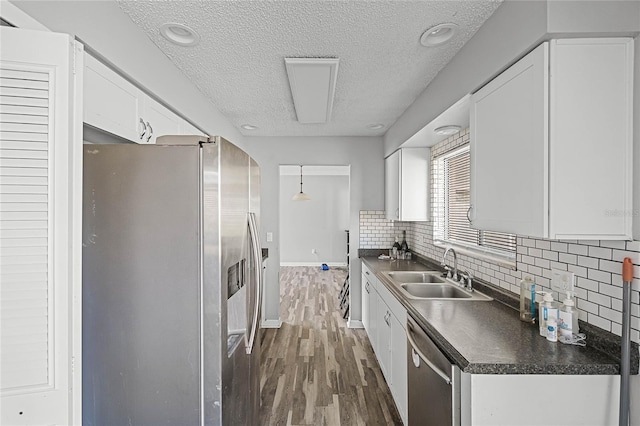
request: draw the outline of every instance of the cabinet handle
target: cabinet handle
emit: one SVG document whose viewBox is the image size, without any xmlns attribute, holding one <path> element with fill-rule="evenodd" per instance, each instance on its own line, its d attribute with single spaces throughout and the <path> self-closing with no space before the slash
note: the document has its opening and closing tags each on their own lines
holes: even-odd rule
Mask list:
<svg viewBox="0 0 640 426">
<path fill-rule="evenodd" d="M 369 272 L 367 271 L 364 273 L 367 275 L 369 275 Z"/>
<path fill-rule="evenodd" d="M 399 218 L 399 209 L 400 208 L 396 209 L 395 216 L 397 218 Z"/>
<path fill-rule="evenodd" d="M 391 326 L 389 319 L 390 319 L 390 313 L 388 310 L 384 317 L 384 320 L 389 327 Z"/>
<path fill-rule="evenodd" d="M 467 211 L 466 215 L 469 222 L 470 224 L 472 221 L 472 220 L 470 216 L 471 211 L 473 207 L 471 204 Z"/>
<path fill-rule="evenodd" d="M 139 139 L 142 140 L 147 130 L 147 127 L 143 119 L 141 118 L 140 117 L 139 121 L 142 126 L 142 130 L 139 133 Z"/>
<path fill-rule="evenodd" d="M 365 286 L 365 289 L 367 293 L 370 293 L 369 287 L 369 283 L 367 282 Z"/>
<path fill-rule="evenodd" d="M 148 143 L 153 135 L 153 129 L 149 122 L 146 123 L 146 124 L 150 131 L 150 132 L 147 138 L 147 141 Z"/>
</svg>

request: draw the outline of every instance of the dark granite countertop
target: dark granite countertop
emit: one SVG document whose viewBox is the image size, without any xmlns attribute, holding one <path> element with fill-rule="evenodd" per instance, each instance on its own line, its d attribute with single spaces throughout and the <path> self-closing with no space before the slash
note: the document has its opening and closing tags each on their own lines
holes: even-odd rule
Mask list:
<svg viewBox="0 0 640 426">
<path fill-rule="evenodd" d="M 415 319 L 441 349 L 463 372 L 475 374 L 572 374 L 576 375 L 595 374 L 619 374 L 619 361 L 610 355 L 591 346 L 587 337 L 587 347 L 550 342 L 540 336 L 537 324 L 528 324 L 520 321 L 518 311 L 496 300 L 490 301 L 415 300 L 406 298 L 395 282 L 380 272 L 393 271 L 440 269 L 434 265 L 427 265 L 418 260 L 380 260 L 375 257 L 361 257 L 364 262 L 376 275 L 380 282 L 388 288 L 407 309 L 408 313 Z M 638 369 L 637 356 L 630 371 L 637 374 Z"/>
</svg>

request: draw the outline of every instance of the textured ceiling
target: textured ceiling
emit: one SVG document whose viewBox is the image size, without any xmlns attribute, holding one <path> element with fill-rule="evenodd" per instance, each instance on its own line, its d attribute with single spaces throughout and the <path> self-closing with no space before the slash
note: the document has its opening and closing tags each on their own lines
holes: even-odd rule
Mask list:
<svg viewBox="0 0 640 426">
<path fill-rule="evenodd" d="M 353 136 L 383 134 L 412 103 L 436 75 L 471 37 L 500 4 L 501 0 L 447 1 L 287 1 L 119 1 L 120 6 L 148 36 L 191 80 L 234 125 L 251 124 L 257 126 L 257 131 L 239 130 L 246 135 L 281 136 Z M 339 57 L 340 61 L 332 118 L 325 124 L 301 124 L 297 123 L 284 63 L 284 57 Z M 202 38 L 200 44 L 193 47 L 181 47 L 170 43 L 159 34 L 159 27 L 166 22 L 182 23 L 196 30 Z M 449 44 L 427 49 L 419 44 L 420 36 L 428 27 L 445 22 L 458 23 L 459 31 Z M 378 130 L 367 129 L 367 124 L 383 123 L 385 128 Z"/>
</svg>

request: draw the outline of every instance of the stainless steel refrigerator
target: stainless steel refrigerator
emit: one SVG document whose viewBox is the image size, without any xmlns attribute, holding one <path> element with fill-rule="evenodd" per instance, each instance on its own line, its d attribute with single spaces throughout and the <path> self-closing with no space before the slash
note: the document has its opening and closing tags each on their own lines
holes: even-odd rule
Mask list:
<svg viewBox="0 0 640 426">
<path fill-rule="evenodd" d="M 262 256 L 259 239 L 260 171 L 255 161 L 243 151 L 221 137 L 168 136 L 159 138 L 156 145 L 113 144 L 84 146 L 83 253 L 83 425 L 254 425 L 259 423 L 260 312 L 262 277 Z"/>
</svg>

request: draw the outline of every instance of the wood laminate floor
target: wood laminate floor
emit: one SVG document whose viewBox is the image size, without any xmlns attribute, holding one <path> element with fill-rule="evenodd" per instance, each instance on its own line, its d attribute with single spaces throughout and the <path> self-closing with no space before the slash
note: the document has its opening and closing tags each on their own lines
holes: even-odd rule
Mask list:
<svg viewBox="0 0 640 426">
<path fill-rule="evenodd" d="M 281 267 L 281 318 L 283 322 L 281 329 L 263 329 L 262 342 L 261 415 L 262 425 L 402 425 L 401 420 L 364 329 L 348 329 L 339 309 L 337 297 L 346 275 L 346 270 L 333 268 L 324 272 L 318 267 Z"/>
</svg>

